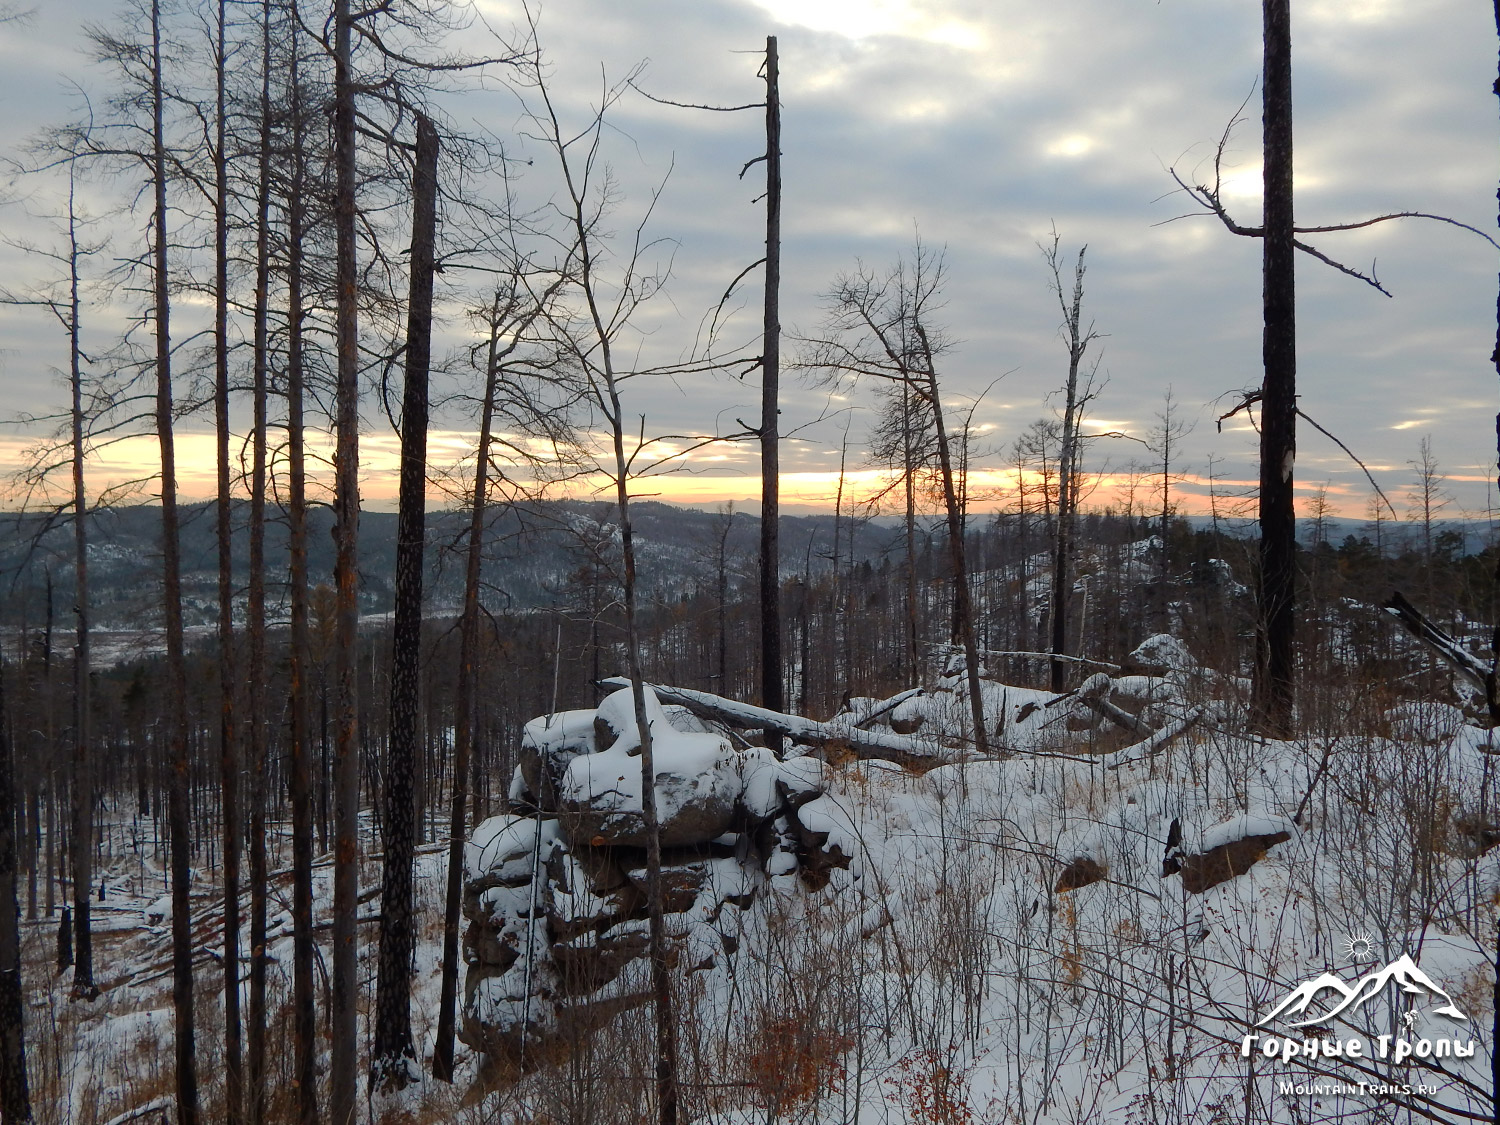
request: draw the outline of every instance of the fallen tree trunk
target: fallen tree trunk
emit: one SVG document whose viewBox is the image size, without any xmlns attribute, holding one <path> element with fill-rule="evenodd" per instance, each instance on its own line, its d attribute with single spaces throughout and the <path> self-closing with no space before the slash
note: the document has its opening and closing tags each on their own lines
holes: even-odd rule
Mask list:
<svg viewBox="0 0 1500 1125">
<path fill-rule="evenodd" d="M 1415 638 L 1449 665 L 1463 678 L 1480 691 L 1488 695 L 1488 665 L 1464 649 L 1461 644 L 1429 620 L 1406 599 L 1398 590 L 1382 606 L 1383 610 L 1397 621 Z"/>
<path fill-rule="evenodd" d="M 968 752 L 946 750 L 935 742 L 883 730 L 865 730 L 857 726 L 852 715 L 841 715 L 825 722 L 774 711 L 700 691 L 653 684 L 651 688 L 663 704 L 682 706 L 700 717 L 739 729 L 772 731 L 797 742 L 818 747 L 844 746 L 860 758 L 884 760 L 912 769 L 930 769 L 941 765 L 986 759 Z M 605 689 L 620 689 L 630 686 L 625 677 L 608 677 L 597 682 Z"/>
<path fill-rule="evenodd" d="M 1132 733 L 1144 736 L 1150 736 L 1156 733 L 1155 729 L 1141 719 L 1113 703 L 1108 697 L 1114 685 L 1112 679 L 1104 673 L 1097 673 L 1087 679 L 1073 691 L 1061 694 L 1044 705 L 1049 708 L 1070 700 L 1081 704 L 1112 723 Z"/>
<path fill-rule="evenodd" d="M 1148 758 L 1164 749 L 1181 736 L 1204 717 L 1206 711 L 1201 707 L 1194 708 L 1151 733 L 1142 741 L 1105 756 L 1100 761 L 1108 768 L 1117 768 Z"/>
<path fill-rule="evenodd" d="M 877 719 L 889 714 L 909 699 L 918 697 L 926 693 L 923 688 L 913 688 L 902 692 L 884 701 L 858 719 L 854 726 L 862 730 L 868 729 Z"/>
</svg>

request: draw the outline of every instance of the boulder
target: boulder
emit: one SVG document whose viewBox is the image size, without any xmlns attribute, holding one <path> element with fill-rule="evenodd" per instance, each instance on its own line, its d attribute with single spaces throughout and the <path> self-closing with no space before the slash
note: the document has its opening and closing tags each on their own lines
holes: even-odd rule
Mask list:
<svg viewBox="0 0 1500 1125">
<path fill-rule="evenodd" d="M 594 710 L 572 710 L 536 718 L 525 724 L 518 759 L 518 774 L 526 792 L 544 811 L 556 811 L 556 786 L 569 762 L 576 756 L 595 752 L 596 746 Z"/>
<path fill-rule="evenodd" d="M 1184 888 L 1190 893 L 1200 894 L 1246 871 L 1263 857 L 1270 848 L 1291 838 L 1291 834 L 1285 830 L 1269 833 L 1255 834 L 1213 846 L 1202 853 L 1180 857 L 1179 866 Z"/>
<path fill-rule="evenodd" d="M 558 975 L 562 992 L 568 996 L 578 996 L 593 992 L 614 981 L 629 963 L 645 955 L 649 945 L 649 931 L 645 920 L 632 920 L 613 927 L 601 933 L 592 932 L 581 934 L 570 941 L 555 943 L 549 951 Z"/>
<path fill-rule="evenodd" d="M 1065 893 L 1095 883 L 1107 877 L 1108 867 L 1087 856 L 1081 856 L 1073 859 L 1061 872 L 1053 888 L 1055 893 Z"/>
<path fill-rule="evenodd" d="M 584 846 L 645 847 L 646 835 L 642 802 L 643 785 L 639 738 L 627 689 L 605 698 L 594 721 L 596 745 L 602 731 L 615 735 L 608 748 L 571 758 L 556 787 L 563 832 L 575 850 Z M 721 734 L 675 731 L 648 687 L 647 700 L 655 772 L 654 785 L 661 846 L 668 847 L 704 844 L 730 830 L 744 786 L 740 758 Z"/>
<path fill-rule="evenodd" d="M 1121 671 L 1126 675 L 1138 675 L 1161 676 L 1173 672 L 1192 672 L 1198 668 L 1198 663 L 1191 655 L 1181 641 L 1169 634 L 1162 633 L 1150 636 L 1134 649 L 1124 660 Z"/>
<path fill-rule="evenodd" d="M 688 911 L 697 900 L 707 880 L 708 868 L 706 861 L 664 864 L 661 870 L 663 900 L 665 913 L 678 913 Z M 627 875 L 641 902 L 645 903 L 647 894 L 647 869 L 642 865 L 628 870 Z"/>
</svg>

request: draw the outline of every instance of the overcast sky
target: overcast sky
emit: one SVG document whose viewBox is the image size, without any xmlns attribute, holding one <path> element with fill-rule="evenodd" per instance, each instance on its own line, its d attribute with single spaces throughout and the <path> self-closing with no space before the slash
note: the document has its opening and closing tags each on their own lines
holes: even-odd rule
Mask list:
<svg viewBox="0 0 1500 1125">
<path fill-rule="evenodd" d="M 1259 380 L 1259 242 L 1233 236 L 1208 217 L 1167 222 L 1193 209 L 1167 172 L 1206 177 L 1215 141 L 1259 77 L 1259 6 L 1247 0 L 918 0 L 553 0 L 542 7 L 541 32 L 563 108 L 581 122 L 601 82 L 646 61 L 642 87 L 678 101 L 732 104 L 759 100 L 758 55 L 767 34 L 778 35 L 782 69 L 784 180 L 783 324 L 788 333 L 814 333 L 822 317 L 820 294 L 857 261 L 882 270 L 909 249 L 914 228 L 948 259 L 946 326 L 958 344 L 940 375 L 955 406 L 989 389 L 976 414 L 998 468 L 1016 435 L 1045 411 L 1067 368 L 1057 306 L 1037 244 L 1055 227 L 1070 253 L 1088 244 L 1085 316 L 1096 324 L 1108 387 L 1094 405 L 1093 426 L 1146 437 L 1168 387 L 1196 428 L 1184 445 L 1184 470 L 1244 482 L 1254 479 L 1254 436 L 1240 418 L 1217 434 L 1213 419 Z M 1322 250 L 1366 271 L 1374 260 L 1393 299 L 1301 256 L 1297 268 L 1301 407 L 1364 458 L 1400 509 L 1421 438 L 1429 436 L 1459 513 L 1485 510 L 1497 389 L 1488 357 L 1493 344 L 1497 252 L 1471 233 L 1411 220 L 1318 239 Z M 1492 229 L 1497 170 L 1493 10 L 1475 0 L 1293 0 L 1298 224 L 1324 224 L 1412 208 Z M 666 181 L 651 229 L 675 248 L 669 296 L 642 319 L 659 354 L 680 355 L 729 279 L 761 254 L 760 185 L 736 174 L 762 147 L 760 115 L 693 113 L 628 96 L 616 107 L 607 155 L 622 187 L 621 224 L 632 221 L 652 186 Z M 0 141 L 8 150 L 67 114 L 69 81 L 102 93 L 104 78 L 81 54 L 79 24 L 113 19 L 115 5 L 94 0 L 45 0 L 29 23 L 0 28 Z M 627 406 L 657 432 L 706 432 L 755 417 L 755 377 L 745 384 L 720 376 L 641 386 Z M 46 367 L 65 365 L 61 336 L 38 315 L 0 310 L 5 411 L 40 410 L 62 401 Z M 857 392 L 783 452 L 788 492 L 807 503 L 830 497 L 847 423 L 850 467 L 860 465 L 870 396 Z M 660 493 L 704 503 L 757 496 L 754 448 L 719 446 L 691 461 L 692 476 L 661 481 Z M 1304 493 L 1326 482 L 1337 509 L 1362 516 L 1369 492 L 1359 471 L 1330 441 L 1303 427 L 1297 472 Z M 1226 200 L 1246 224 L 1259 222 L 1259 90 L 1232 140 Z M 515 95 L 494 87 L 443 103 L 454 124 L 512 137 L 519 124 Z M 788 379 L 783 428 L 799 427 L 831 408 L 825 393 Z M 1091 447 L 1092 467 L 1122 469 L 1143 452 L 1131 442 L 1109 438 Z M 207 441 L 186 443 L 184 486 L 208 481 Z M 480 0 L 487 20 L 505 30 L 519 14 L 509 0 Z M 551 190 L 542 153 L 522 186 L 541 200 Z M 0 261 L 12 286 L 40 268 L 7 251 Z M 760 291 L 751 279 L 737 329 L 750 339 Z M 1186 482 L 1180 500 L 1201 511 L 1203 486 Z M 15 235 L 24 216 L 6 208 L 0 226 Z M 371 459 L 370 497 L 389 495 Z M 373 435 L 369 446 L 389 463 L 390 439 Z"/>
</svg>

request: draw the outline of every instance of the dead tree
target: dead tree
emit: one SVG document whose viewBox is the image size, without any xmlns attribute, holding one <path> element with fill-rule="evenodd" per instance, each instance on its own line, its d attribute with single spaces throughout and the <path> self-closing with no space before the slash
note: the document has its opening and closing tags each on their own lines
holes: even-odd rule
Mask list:
<svg viewBox="0 0 1500 1125">
<path fill-rule="evenodd" d="M 1295 620 L 1295 517 L 1293 476 L 1295 453 L 1296 360 L 1290 0 L 1264 0 L 1263 153 L 1263 367 L 1259 509 L 1261 533 L 1259 586 L 1260 609 L 1252 703 L 1254 724 L 1273 738 L 1291 734 L 1295 693 L 1294 666 Z"/>
<path fill-rule="evenodd" d="M 299 30 L 295 19 L 290 30 L 289 84 L 290 98 L 290 172 L 285 206 L 287 338 L 286 375 L 287 420 L 287 502 L 290 623 L 289 759 L 286 771 L 292 819 L 293 925 L 292 1005 L 293 1065 L 299 1125 L 313 1125 L 318 1119 L 316 1076 L 317 1045 L 315 1017 L 312 871 L 313 839 L 311 698 L 313 667 L 310 642 L 308 560 L 308 506 L 306 476 L 305 405 L 307 386 L 305 354 L 304 245 L 309 229 L 307 167 L 308 117 L 301 86 Z"/>
<path fill-rule="evenodd" d="M 1077 476 L 1080 444 L 1079 431 L 1084 409 L 1095 394 L 1091 372 L 1080 385 L 1080 369 L 1090 344 L 1100 336 L 1091 326 L 1084 328 L 1081 320 L 1086 247 L 1081 247 L 1075 260 L 1071 298 L 1062 281 L 1062 260 L 1059 235 L 1054 231 L 1051 245 L 1041 247 L 1051 275 L 1051 287 L 1058 297 L 1063 317 L 1062 330 L 1069 357 L 1067 375 L 1063 390 L 1064 399 L 1057 467 L 1057 505 L 1049 620 L 1051 661 L 1049 666 L 1050 690 L 1061 691 L 1065 686 L 1068 663 L 1060 658 L 1066 654 L 1069 612 L 1072 593 L 1072 555 L 1079 490 Z"/>
<path fill-rule="evenodd" d="M 767 90 L 765 106 L 766 132 L 766 244 L 762 352 L 762 408 L 759 436 L 761 448 L 762 504 L 760 531 L 761 696 L 767 709 L 778 710 L 784 708 L 781 645 L 779 542 L 779 412 L 780 327 L 779 318 L 781 191 L 779 64 L 776 36 L 767 36 L 764 71 Z M 773 750 L 779 750 L 779 738 L 773 734 Z"/>
<path fill-rule="evenodd" d="M 933 317 L 940 304 L 943 276 L 943 257 L 926 249 L 918 238 L 910 261 L 901 261 L 882 278 L 862 268 L 837 278 L 828 296 L 830 312 L 821 338 L 805 341 L 809 352 L 802 364 L 836 379 L 878 378 L 907 388 L 932 420 L 934 451 L 945 510 L 955 619 L 965 656 L 965 676 L 976 748 L 981 756 L 989 753 L 966 557 L 965 521 L 960 498 L 959 469 L 955 466 L 940 391 L 936 360 L 949 346 Z"/>
<path fill-rule="evenodd" d="M 268 434 L 271 196 L 271 78 L 273 65 L 271 0 L 261 0 L 261 66 L 257 130 L 257 176 L 255 202 L 255 259 L 252 313 L 252 460 L 249 505 L 249 568 L 246 617 L 248 639 L 247 684 L 247 745 L 251 779 L 264 778 L 268 760 L 267 748 L 266 553 L 266 492 L 268 481 Z M 250 936 L 246 1032 L 246 1119 L 250 1125 L 263 1125 L 266 1099 L 268 868 L 266 833 L 267 794 L 262 784 L 247 786 L 250 799 L 249 822 Z"/>
<path fill-rule="evenodd" d="M 678 1113 L 677 1039 L 666 932 L 661 850 L 652 737 L 646 709 L 637 616 L 637 572 L 630 504 L 631 465 L 642 452 L 642 442 L 626 438 L 628 422 L 622 404 L 622 384 L 635 373 L 617 364 L 616 351 L 636 309 L 660 289 L 663 278 L 645 265 L 644 225 L 651 213 L 649 207 L 635 232 L 634 243 L 607 281 L 602 268 L 603 233 L 600 224 L 607 210 L 608 188 L 596 179 L 601 170 L 597 157 L 607 111 L 618 99 L 626 85 L 611 87 L 583 132 L 564 132 L 549 92 L 539 48 L 527 59 L 526 80 L 536 92 L 538 107 L 530 113 L 531 121 L 557 162 L 563 189 L 562 211 L 569 228 L 565 273 L 570 277 L 577 313 L 571 318 L 554 311 L 550 317 L 558 343 L 588 381 L 590 397 L 608 426 L 611 457 L 600 467 L 611 480 L 620 531 L 626 657 L 641 758 L 642 818 L 646 839 L 648 954 L 654 1015 L 656 1116 L 661 1125 L 677 1125 Z"/>
<path fill-rule="evenodd" d="M 199 1109 L 196 1061 L 191 901 L 190 769 L 187 708 L 187 680 L 183 624 L 179 522 L 177 506 L 170 321 L 169 243 L 161 13 L 159 0 L 152 0 L 150 12 L 151 106 L 151 184 L 154 200 L 151 249 L 156 391 L 156 425 L 161 473 L 161 535 L 164 629 L 167 654 L 167 705 L 169 781 L 168 791 L 172 904 L 173 974 L 177 1114 L 179 1125 L 197 1125 Z"/>
<path fill-rule="evenodd" d="M 22 981 L 21 941 L 17 892 L 18 852 L 16 844 L 16 828 L 20 803 L 15 781 L 9 723 L 5 708 L 4 668 L 0 665 L 0 1122 L 4 1125 L 24 1125 L 32 1120 L 24 1036 L 25 997 Z"/>
<path fill-rule="evenodd" d="M 416 115 L 408 317 L 402 417 L 389 732 L 383 794 L 383 868 L 375 1030 L 371 1059 L 371 1085 L 376 1090 L 397 1090 L 420 1078 L 409 1017 L 413 942 L 412 867 L 414 861 L 417 746 L 420 735 L 421 644 L 427 465 L 428 390 L 431 356 L 439 143 L 436 129 L 426 115 Z"/>
<path fill-rule="evenodd" d="M 242 830 L 240 802 L 240 735 L 236 705 L 239 687 L 235 655 L 234 596 L 231 507 L 229 328 L 229 182 L 227 69 L 229 64 L 227 0 L 217 0 L 213 63 L 215 82 L 214 138 L 212 143 L 214 236 L 213 325 L 216 488 L 215 513 L 217 549 L 219 724 L 223 866 L 223 959 L 225 1110 L 228 1125 L 239 1125 L 243 1112 L 243 1069 L 240 1004 L 240 870 Z"/>
<path fill-rule="evenodd" d="M 554 424 L 562 413 L 537 412 L 535 395 L 517 394 L 517 410 L 507 405 L 505 383 L 523 346 L 533 344 L 532 331 L 568 278 L 556 275 L 534 293 L 526 281 L 519 255 L 513 253 L 514 272 L 483 313 L 486 330 L 479 436 L 475 456 L 466 545 L 463 605 L 459 623 L 459 663 L 455 687 L 454 720 L 455 742 L 449 824 L 449 862 L 444 920 L 442 975 L 432 1074 L 444 1082 L 453 1079 L 459 957 L 459 937 L 468 778 L 474 756 L 479 656 L 483 623 L 480 596 L 487 520 L 491 503 L 493 461 L 500 439 L 495 427 L 507 422 L 526 432 L 538 421 L 551 449 L 565 448 L 571 441 L 566 426 Z"/>
<path fill-rule="evenodd" d="M 1473 227 L 1444 216 L 1415 211 L 1394 212 L 1355 222 L 1305 226 L 1295 226 L 1293 199 L 1293 116 L 1290 0 L 1263 0 L 1263 225 L 1253 227 L 1236 222 L 1222 201 L 1222 163 L 1229 136 L 1240 120 L 1237 114 L 1222 135 L 1214 159 L 1212 184 L 1190 183 L 1174 169 L 1170 174 L 1187 195 L 1235 235 L 1263 239 L 1263 381 L 1260 390 L 1245 398 L 1261 403 L 1259 520 L 1261 533 L 1256 664 L 1252 692 L 1252 723 L 1264 734 L 1283 738 L 1292 732 L 1295 695 L 1295 515 L 1293 482 L 1296 441 L 1295 253 L 1299 251 L 1390 296 L 1372 268 L 1368 274 L 1334 260 L 1297 236 L 1346 231 L 1404 218 L 1424 218 L 1465 229 L 1497 245 L 1494 239 Z"/>
<path fill-rule="evenodd" d="M 459 935 L 463 877 L 462 870 L 467 778 L 473 753 L 477 655 L 480 623 L 480 594 L 486 509 L 488 502 L 492 431 L 502 356 L 501 332 L 508 319 L 501 314 L 508 301 L 497 291 L 491 308 L 479 437 L 476 453 L 466 553 L 464 597 L 460 620 L 460 652 L 454 704 L 455 744 L 449 830 L 448 871 L 445 905 L 442 974 L 438 1023 L 433 1062 L 433 1075 L 444 1082 L 453 1080 L 457 998 Z M 506 348 L 516 345 L 513 334 Z"/>
<path fill-rule="evenodd" d="M 356 80 L 353 72 L 352 43 L 355 18 L 350 0 L 335 0 L 332 13 L 334 77 L 333 120 L 334 176 L 333 212 L 336 247 L 335 332 L 336 367 L 334 533 L 336 736 L 332 782 L 335 820 L 330 1011 L 332 1043 L 329 1076 L 330 1117 L 334 1125 L 353 1125 L 357 1111 L 357 1010 L 358 1004 L 357 909 L 359 865 L 358 590 L 357 540 L 360 509 L 359 486 L 359 383 L 358 264 L 356 258 L 357 125 Z"/>
</svg>

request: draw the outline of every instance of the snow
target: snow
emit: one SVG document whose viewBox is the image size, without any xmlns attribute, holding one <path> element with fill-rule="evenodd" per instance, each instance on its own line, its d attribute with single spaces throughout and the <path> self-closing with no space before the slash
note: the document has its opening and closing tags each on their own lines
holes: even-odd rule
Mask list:
<svg viewBox="0 0 1500 1125">
<path fill-rule="evenodd" d="M 654 694 L 647 687 L 647 713 L 650 722 L 658 817 L 664 822 L 676 817 L 688 804 L 710 801 L 733 803 L 744 786 L 737 769 L 737 755 L 722 735 L 677 732 L 670 726 Z M 607 697 L 601 705 L 599 718 L 621 732 L 609 749 L 579 756 L 571 760 L 558 786 L 561 800 L 625 815 L 642 813 L 642 775 L 639 758 L 640 740 L 632 713 L 627 721 L 621 714 L 630 698 L 630 691 L 618 691 Z"/>
<path fill-rule="evenodd" d="M 1245 1088 L 1254 1088 L 1256 1123 L 1391 1120 L 1390 1109 L 1350 1095 L 1313 1102 L 1279 1094 L 1278 1079 L 1369 1079 L 1345 1064 L 1241 1058 L 1239 1038 L 1296 986 L 1328 972 L 1349 983 L 1406 955 L 1471 1017 L 1461 1029 L 1427 1005 L 1413 1017 L 1417 1031 L 1478 1041 L 1474 1057 L 1430 1060 L 1452 1114 L 1489 1111 L 1463 1082 L 1489 1089 L 1488 1012 L 1472 1004 L 1490 988 L 1500 854 L 1431 847 L 1421 817 L 1451 808 L 1448 832 L 1478 812 L 1494 769 L 1486 735 L 1446 706 L 1404 707 L 1382 716 L 1389 737 L 1341 732 L 1334 739 L 1282 742 L 1236 735 L 1234 701 L 1189 695 L 1177 676 L 1116 678 L 1108 687 L 1164 729 L 1109 753 L 1091 751 L 1091 731 L 1069 728 L 1070 706 L 1047 691 L 984 682 L 986 710 L 1013 757 L 952 763 L 919 774 L 878 759 L 833 766 L 808 755 L 777 762 L 764 748 L 737 749 L 705 723 L 649 699 L 661 797 L 669 805 L 706 793 L 730 795 L 755 815 L 771 815 L 778 780 L 801 799 L 796 819 L 849 861 L 812 892 L 784 847 L 744 859 L 755 833 L 736 829 L 715 842 L 697 898 L 671 921 L 679 969 L 697 968 L 681 991 L 690 1081 L 734 1083 L 712 1118 L 723 1125 L 749 1125 L 771 1116 L 763 1097 L 746 1084 L 744 1062 L 778 1014 L 809 1021 L 810 1038 L 830 1051 L 829 1081 L 778 1118 L 813 1125 L 1023 1120 L 1031 1124 L 1243 1120 Z M 463 849 L 465 876 L 481 885 L 469 907 L 498 922 L 491 937 L 517 953 L 508 969 L 471 980 L 474 1009 L 495 1025 L 536 1034 L 557 1025 L 561 990 L 545 915 L 602 916 L 607 902 L 589 890 L 555 820 L 501 815 L 480 823 Z M 110 923 L 125 926 L 101 961 L 125 980 L 94 1008 L 65 1004 L 66 975 L 47 981 L 58 1010 L 77 1014 L 52 1035 L 71 1038 L 76 1065 L 60 1120 L 80 1117 L 86 1090 L 101 1121 L 138 1107 L 141 1069 L 170 1065 L 169 975 L 161 975 L 167 932 L 138 927 L 163 885 L 161 871 L 132 859 L 107 875 Z M 638 809 L 641 774 L 627 692 L 605 699 L 620 724 L 608 746 L 596 746 L 594 711 L 561 712 L 526 724 L 529 745 L 564 760 L 569 791 Z M 474 1103 L 430 1120 L 540 1121 L 568 1070 L 539 1071 L 499 1090 L 476 1083 L 481 1057 L 461 1047 L 459 1092 Z M 1289 834 L 1247 870 L 1195 896 L 1160 869 L 1168 828 L 1180 819 L 1185 851 L 1202 851 L 1252 835 Z M 910 744 L 956 740 L 968 721 L 964 683 L 950 678 L 875 722 L 922 720 Z M 431 1055 L 442 926 L 421 925 L 414 962 L 419 1060 Z M 417 857 L 418 916 L 440 919 L 447 853 L 441 842 Z M 1359 1017 L 1338 1019 L 1335 1034 L 1368 1043 L 1399 1013 L 1395 984 Z M 576 947 L 641 940 L 646 922 L 638 917 L 573 937 Z M 1053 889 L 1064 865 L 1080 856 L 1107 868 L 1107 879 L 1060 893 Z M 291 962 L 290 916 L 273 906 L 271 953 L 278 973 Z M 643 995 L 646 965 L 638 959 L 599 994 L 604 999 Z M 601 1056 L 614 1064 L 621 1037 L 643 1033 L 625 1018 L 601 1031 Z M 372 1106 L 392 1116 L 444 1094 L 423 1084 L 398 1101 Z M 531 886 L 532 871 L 550 865 L 564 875 L 541 900 Z M 329 868 L 316 868 L 315 918 L 328 918 Z M 1357 963 L 1342 948 L 1351 936 L 1367 935 L 1375 948 Z M 773 1073 L 792 1072 L 792 1045 L 776 1041 Z M 196 919 L 213 909 L 205 870 L 192 909 Z M 963 1113 L 934 1109 L 938 1075 Z M 30 946 L 51 941 L 56 921 L 27 926 Z M 1433 890 L 1418 898 L 1418 871 Z M 1177 1078 L 1164 1079 L 1170 1050 Z"/>
<path fill-rule="evenodd" d="M 559 712 L 535 718 L 526 723 L 523 729 L 523 745 L 555 753 L 570 751 L 590 753 L 594 751 L 594 711 L 590 709 Z"/>
<path fill-rule="evenodd" d="M 1287 817 L 1263 813 L 1247 813 L 1206 828 L 1201 835 L 1198 850 L 1202 852 L 1254 836 L 1269 836 L 1284 832 L 1290 837 L 1295 838 L 1299 832 L 1297 825 Z"/>
<path fill-rule="evenodd" d="M 534 862 L 545 863 L 559 838 L 557 821 L 535 819 L 509 815 L 502 815 L 487 819 L 478 826 L 464 848 L 465 879 L 472 880 L 486 878 L 503 885 L 518 886 L 530 881 Z M 533 852 L 541 850 L 539 859 L 534 860 Z"/>
</svg>

